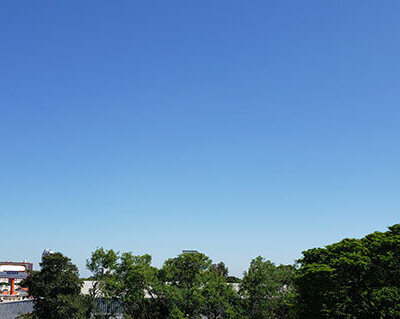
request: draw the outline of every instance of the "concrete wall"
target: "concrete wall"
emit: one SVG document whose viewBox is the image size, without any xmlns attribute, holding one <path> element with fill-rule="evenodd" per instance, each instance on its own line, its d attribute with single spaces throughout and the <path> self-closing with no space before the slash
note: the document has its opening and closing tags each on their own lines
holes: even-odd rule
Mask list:
<svg viewBox="0 0 400 319">
<path fill-rule="evenodd" d="M 13 319 L 18 318 L 19 315 L 28 313 L 33 311 L 33 301 L 31 300 L 23 300 L 25 301 L 10 302 L 6 302 L 0 303 L 0 319 Z"/>
</svg>

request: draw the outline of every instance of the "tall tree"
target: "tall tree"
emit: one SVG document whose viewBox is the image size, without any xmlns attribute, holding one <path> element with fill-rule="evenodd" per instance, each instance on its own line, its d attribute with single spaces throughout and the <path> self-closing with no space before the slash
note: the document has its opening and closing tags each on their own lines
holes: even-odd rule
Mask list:
<svg viewBox="0 0 400 319">
<path fill-rule="evenodd" d="M 301 318 L 400 318 L 400 223 L 389 228 L 387 232 L 375 232 L 361 239 L 346 239 L 324 248 L 312 249 L 303 252 L 303 258 L 299 260 L 300 267 L 299 271 L 298 288 L 300 294 Z"/>
<path fill-rule="evenodd" d="M 151 266 L 151 255 L 133 255 L 131 252 L 120 255 L 111 250 L 106 250 L 99 248 L 91 254 L 91 259 L 87 261 L 87 268 L 93 273 L 93 287 L 91 291 L 93 314 L 96 318 L 111 318 L 115 316 L 116 312 L 123 313 L 125 318 L 151 319 L 152 318 L 164 318 L 161 314 L 163 299 L 156 296 L 154 292 L 159 285 L 157 278 L 158 269 Z M 102 307 L 95 307 L 99 305 Z"/>
<path fill-rule="evenodd" d="M 157 286 L 157 269 L 151 266 L 151 256 L 149 255 L 137 256 L 130 253 L 123 253 L 121 257 L 121 261 L 117 268 L 116 274 L 118 279 L 119 293 L 118 293 L 126 318 L 145 319 L 160 318 L 156 297 L 153 292 L 155 286 Z"/>
<path fill-rule="evenodd" d="M 114 317 L 117 312 L 120 311 L 119 306 L 119 299 L 117 293 L 117 278 L 116 273 L 119 257 L 117 253 L 112 250 L 105 250 L 102 248 L 97 248 L 92 254 L 86 265 L 88 270 L 90 270 L 92 274 L 92 286 L 89 292 L 89 303 L 92 315 L 96 318 L 101 319 L 106 319 Z"/>
<path fill-rule="evenodd" d="M 162 291 L 158 296 L 163 296 L 169 308 L 169 318 L 201 318 L 204 316 L 211 319 L 216 318 L 235 318 L 237 309 L 235 307 L 238 297 L 231 285 L 226 282 L 227 271 L 224 265 L 220 264 L 219 270 L 224 266 L 222 271 L 218 271 L 218 267 L 213 267 L 210 258 L 201 253 L 184 253 L 175 258 L 168 259 L 160 271 L 161 281 L 165 284 L 161 287 Z"/>
<path fill-rule="evenodd" d="M 202 313 L 206 318 L 210 319 L 225 318 L 223 319 L 239 318 L 240 309 L 239 308 L 239 298 L 237 293 L 234 289 L 232 285 L 227 283 L 226 278 L 219 273 L 214 271 L 207 271 L 203 277 L 204 281 L 200 290 L 200 293 L 204 301 Z"/>
<path fill-rule="evenodd" d="M 222 262 L 216 263 L 218 264 L 213 264 L 211 265 L 210 270 L 216 273 L 222 277 L 226 279 L 228 278 L 229 272 L 229 271 L 224 262 L 220 261 Z"/>
<path fill-rule="evenodd" d="M 33 318 L 42 319 L 82 319 L 87 318 L 88 314 L 85 302 L 81 292 L 82 281 L 79 277 L 78 269 L 71 261 L 68 257 L 64 256 L 60 253 L 56 253 L 50 255 L 44 256 L 40 264 L 41 270 L 33 273 L 21 284 L 29 289 L 29 293 L 34 297 L 34 307 Z"/>
<path fill-rule="evenodd" d="M 204 273 L 209 270 L 212 262 L 207 256 L 201 253 L 193 252 L 189 253 L 184 253 L 175 258 L 171 258 L 165 261 L 160 273 L 162 282 L 164 282 L 163 290 L 161 294 L 166 297 L 170 312 L 176 317 L 182 316 L 192 318 L 200 318 L 204 304 L 204 298 L 200 292 L 200 288 L 204 280 Z"/>
<path fill-rule="evenodd" d="M 294 282 L 295 270 L 293 266 L 276 266 L 271 262 L 259 256 L 251 261 L 249 269 L 245 272 L 240 285 L 240 293 L 242 297 L 244 311 L 247 317 L 252 319 L 275 318 L 291 318 L 295 317 L 294 304 L 295 291 L 294 290 Z"/>
</svg>

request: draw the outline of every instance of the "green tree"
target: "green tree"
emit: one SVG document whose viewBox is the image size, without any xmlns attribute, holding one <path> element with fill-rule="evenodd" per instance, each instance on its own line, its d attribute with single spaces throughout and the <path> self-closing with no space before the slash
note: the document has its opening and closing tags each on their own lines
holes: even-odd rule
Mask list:
<svg viewBox="0 0 400 319">
<path fill-rule="evenodd" d="M 228 283 L 235 283 L 237 284 L 241 282 L 241 279 L 235 276 L 230 275 L 226 278 Z"/>
<path fill-rule="evenodd" d="M 86 265 L 88 270 L 90 270 L 92 274 L 91 279 L 92 283 L 92 287 L 89 292 L 88 300 L 91 312 L 94 318 L 103 319 L 112 318 L 119 309 L 119 301 L 117 293 L 117 278 L 116 273 L 119 257 L 117 253 L 112 250 L 105 250 L 102 248 L 97 248 L 92 254 Z"/>
<path fill-rule="evenodd" d="M 169 308 L 169 312 L 178 318 L 182 314 L 183 316 L 195 319 L 201 316 L 204 305 L 204 299 L 200 292 L 200 288 L 204 280 L 204 276 L 211 266 L 211 260 L 205 255 L 201 253 L 183 253 L 177 257 L 166 260 L 160 272 L 161 279 L 164 284 L 161 295 L 165 296 Z"/>
<path fill-rule="evenodd" d="M 247 317 L 253 319 L 276 318 L 295 318 L 296 314 L 294 308 L 294 302 L 296 294 L 294 288 L 295 270 L 293 266 L 276 266 L 271 262 L 259 256 L 251 261 L 249 270 L 245 272 L 240 285 L 240 293 L 242 297 L 244 311 Z"/>
<path fill-rule="evenodd" d="M 231 318 L 238 318 L 239 308 L 238 310 L 239 302 L 238 295 L 231 284 L 228 284 L 224 275 L 214 271 L 207 271 L 203 277 L 204 281 L 201 287 L 200 292 L 204 302 L 202 314 L 209 319 L 213 319 L 222 318 L 226 319 Z"/>
<path fill-rule="evenodd" d="M 210 268 L 211 271 L 215 272 L 224 278 L 228 279 L 229 271 L 227 267 L 226 267 L 224 262 L 220 262 L 216 264 L 212 264 Z"/>
<path fill-rule="evenodd" d="M 154 291 L 162 291 L 158 277 L 158 269 L 151 266 L 151 255 L 145 255 L 141 256 L 130 253 L 124 253 L 120 255 L 111 250 L 106 250 L 99 248 L 92 253 L 91 259 L 87 261 L 87 268 L 92 272 L 94 280 L 90 295 L 93 313 L 96 318 L 109 318 L 114 317 L 117 312 L 122 312 L 125 318 L 135 318 L 146 319 L 167 317 L 162 312 L 167 313 L 166 308 L 163 303 L 164 299 L 157 296 Z"/>
<path fill-rule="evenodd" d="M 299 260 L 300 270 L 299 268 L 298 286 L 301 318 L 400 318 L 400 224 L 389 227 L 387 232 L 375 232 L 361 239 L 346 239 L 324 248 L 311 249 L 303 252 L 303 258 Z"/>
<path fill-rule="evenodd" d="M 64 256 L 60 253 L 56 253 L 50 255 L 44 256 L 40 264 L 41 270 L 33 273 L 21 284 L 28 288 L 30 293 L 34 298 L 34 310 L 31 318 L 42 319 L 82 319 L 87 318 L 88 314 L 85 302 L 81 292 L 82 281 L 79 277 L 78 269 L 71 261 L 69 258 Z"/>
<path fill-rule="evenodd" d="M 195 319 L 204 316 L 211 318 L 236 318 L 236 311 L 235 304 L 238 298 L 236 293 L 232 287 L 226 281 L 227 271 L 217 271 L 208 257 L 201 253 L 184 253 L 175 258 L 168 259 L 164 264 L 160 272 L 160 279 L 163 283 L 158 294 L 165 302 L 168 307 L 169 318 L 191 318 Z"/>
<path fill-rule="evenodd" d="M 123 253 L 116 272 L 119 290 L 118 295 L 126 317 L 131 318 L 146 319 L 155 318 L 160 318 L 157 297 L 154 293 L 154 287 L 157 287 L 157 269 L 151 266 L 151 255 L 136 256 L 130 253 Z"/>
</svg>

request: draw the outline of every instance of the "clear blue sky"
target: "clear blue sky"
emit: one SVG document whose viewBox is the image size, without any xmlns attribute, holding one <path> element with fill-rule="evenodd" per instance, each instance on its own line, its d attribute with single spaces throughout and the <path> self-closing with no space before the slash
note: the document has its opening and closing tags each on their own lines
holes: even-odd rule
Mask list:
<svg viewBox="0 0 400 319">
<path fill-rule="evenodd" d="M 156 266 L 185 249 L 198 249 L 218 261 L 223 260 L 236 276 L 246 269 L 251 258 L 260 255 L 278 263 L 292 263 L 306 249 L 331 243 L 345 237 L 357 237 L 399 222 L 400 210 L 400 35 L 399 1 L 340 0 L 244 1 L 99 1 L 10 1 L 0 2 L 0 196 L 1 232 L 0 259 L 38 261 L 43 248 L 59 250 L 72 258 L 85 275 L 84 261 L 97 246 L 152 255 Z"/>
</svg>

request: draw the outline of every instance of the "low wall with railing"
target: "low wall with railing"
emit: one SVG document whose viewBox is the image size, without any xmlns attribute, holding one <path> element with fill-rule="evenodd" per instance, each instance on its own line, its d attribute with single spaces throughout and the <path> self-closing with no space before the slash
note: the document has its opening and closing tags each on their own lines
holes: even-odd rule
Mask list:
<svg viewBox="0 0 400 319">
<path fill-rule="evenodd" d="M 20 315 L 29 313 L 33 311 L 33 301 L 31 300 L 24 300 L 24 301 L 2 302 L 0 304 L 0 319 L 14 319 L 19 317 Z"/>
</svg>

